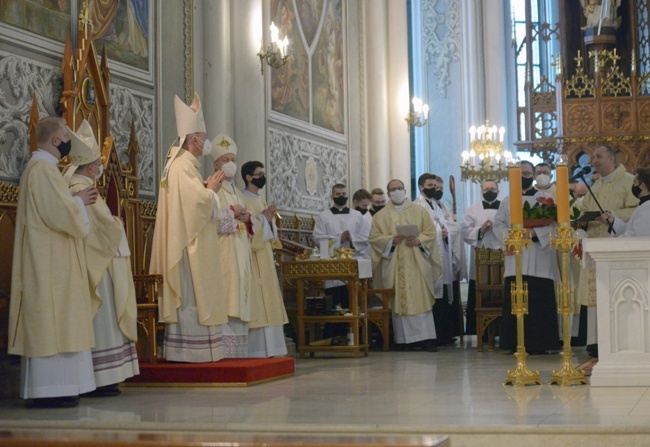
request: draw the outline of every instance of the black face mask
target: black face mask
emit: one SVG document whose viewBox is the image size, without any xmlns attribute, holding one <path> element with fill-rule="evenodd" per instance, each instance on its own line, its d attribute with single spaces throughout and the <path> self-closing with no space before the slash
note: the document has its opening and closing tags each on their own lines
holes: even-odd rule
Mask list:
<svg viewBox="0 0 650 447">
<path fill-rule="evenodd" d="M 523 176 L 521 180 L 522 182 L 522 186 L 523 190 L 527 190 L 532 184 L 534 180 L 534 178 L 532 177 L 528 178 L 524 177 Z"/>
<path fill-rule="evenodd" d="M 484 201 L 490 202 L 494 201 L 497 198 L 498 194 L 497 192 L 492 191 L 488 191 L 483 194 Z"/>
<path fill-rule="evenodd" d="M 334 203 L 338 206 L 343 206 L 347 203 L 348 199 L 348 198 L 344 196 L 340 196 L 333 199 Z"/>
<path fill-rule="evenodd" d="M 633 183 L 631 190 L 632 194 L 638 199 L 642 191 L 640 185 L 634 185 Z"/>
<path fill-rule="evenodd" d="M 441 200 L 441 199 L 443 196 L 444 191 L 442 190 L 438 190 L 434 191 L 432 198 L 436 200 L 437 201 Z"/>
<path fill-rule="evenodd" d="M 262 177 L 252 179 L 251 182 L 254 186 L 260 189 L 264 187 L 266 183 L 266 177 L 264 176 L 260 176 Z"/>
<path fill-rule="evenodd" d="M 384 205 L 373 206 L 375 205 L 372 206 L 371 214 L 377 213 L 378 212 L 386 206 Z"/>
<path fill-rule="evenodd" d="M 71 141 L 66 141 L 68 142 L 61 141 L 61 142 L 57 147 L 57 149 L 60 153 L 60 158 L 62 158 L 66 156 L 70 153 L 71 149 Z"/>
<path fill-rule="evenodd" d="M 424 188 L 423 190 L 423 194 L 427 197 L 431 199 L 434 198 L 436 191 L 435 187 L 431 188 Z"/>
<path fill-rule="evenodd" d="M 368 211 L 368 209 L 359 207 L 354 208 L 361 213 L 363 215 L 365 215 Z"/>
</svg>

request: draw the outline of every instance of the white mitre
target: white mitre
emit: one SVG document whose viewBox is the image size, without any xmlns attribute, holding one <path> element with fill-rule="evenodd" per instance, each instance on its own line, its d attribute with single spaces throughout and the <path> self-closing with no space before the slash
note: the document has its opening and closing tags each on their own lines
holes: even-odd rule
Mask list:
<svg viewBox="0 0 650 447">
<path fill-rule="evenodd" d="M 191 105 L 186 105 L 176 94 L 174 102 L 177 130 L 179 137 L 183 142 L 185 135 L 202 132 L 206 132 L 206 128 L 200 99 L 197 93 L 195 93 Z M 182 142 L 178 145 L 182 147 Z"/>
<path fill-rule="evenodd" d="M 232 138 L 225 134 L 218 134 L 212 141 L 212 148 L 211 155 L 213 160 L 216 161 L 221 157 L 226 154 L 233 154 L 237 157 L 237 146 Z"/>
<path fill-rule="evenodd" d="M 101 152 L 90 123 L 84 119 L 76 132 L 72 131 L 68 126 L 67 129 L 71 143 L 71 150 L 69 156 L 71 164 L 65 172 L 65 175 L 69 180 L 79 166 L 83 166 L 91 163 L 101 158 Z"/>
<path fill-rule="evenodd" d="M 174 102 L 177 130 L 179 142 L 177 146 L 175 141 L 167 152 L 166 162 L 161 181 L 161 185 L 165 187 L 169 167 L 178 155 L 187 135 L 202 132 L 206 133 L 206 128 L 199 95 L 195 92 L 192 103 L 188 106 L 175 94 Z"/>
</svg>

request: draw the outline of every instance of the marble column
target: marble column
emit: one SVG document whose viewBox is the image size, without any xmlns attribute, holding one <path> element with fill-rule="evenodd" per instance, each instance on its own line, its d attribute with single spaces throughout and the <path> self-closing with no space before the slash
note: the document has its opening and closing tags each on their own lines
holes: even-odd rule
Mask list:
<svg viewBox="0 0 650 447">
<path fill-rule="evenodd" d="M 262 0 L 240 0 L 236 2 L 225 0 L 204 0 L 195 6 L 195 16 L 202 25 L 194 48 L 196 85 L 202 87 L 203 109 L 207 128 L 211 138 L 220 133 L 225 133 L 234 139 L 238 147 L 237 165 L 240 166 L 247 161 L 256 160 L 266 163 L 265 136 L 266 123 L 265 106 L 264 78 L 260 73 L 259 59 L 255 56 L 258 51 L 262 34 Z M 239 186 L 244 187 L 238 174 L 236 182 Z M 211 172 L 211 167 L 205 169 Z"/>
<path fill-rule="evenodd" d="M 232 49 L 231 61 L 234 78 L 233 92 L 234 112 L 233 116 L 234 122 L 233 137 L 238 146 L 238 167 L 249 161 L 256 160 L 268 165 L 266 145 L 267 126 L 266 111 L 267 110 L 265 84 L 270 75 L 270 67 L 265 67 L 263 77 L 260 72 L 260 62 L 256 54 L 259 50 L 260 42 L 263 32 L 263 0 L 239 0 L 231 3 L 232 25 L 231 35 Z M 240 176 L 238 176 L 237 185 L 244 186 Z"/>
<path fill-rule="evenodd" d="M 410 101 L 409 93 L 408 29 L 407 8 L 407 0 L 390 0 L 388 4 L 387 12 L 388 16 L 387 24 L 388 38 L 388 98 L 387 105 L 388 109 L 390 140 L 390 177 L 401 179 L 408 188 L 411 175 L 410 150 L 410 138 L 405 126 L 404 118 L 406 114 L 404 103 L 407 107 Z"/>
<path fill-rule="evenodd" d="M 368 189 L 379 187 L 384 188 L 391 177 L 390 141 L 387 88 L 388 82 L 388 59 L 387 55 L 388 37 L 386 30 L 387 18 L 386 0 L 366 0 L 364 4 L 365 20 L 365 61 L 366 89 L 367 143 Z"/>
</svg>

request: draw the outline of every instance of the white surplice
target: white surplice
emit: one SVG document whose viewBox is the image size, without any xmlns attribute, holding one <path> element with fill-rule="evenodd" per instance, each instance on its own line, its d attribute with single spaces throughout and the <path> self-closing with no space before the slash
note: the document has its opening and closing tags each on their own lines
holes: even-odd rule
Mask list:
<svg viewBox="0 0 650 447">
<path fill-rule="evenodd" d="M 461 227 L 461 232 L 464 242 L 471 246 L 469 273 L 469 279 L 474 280 L 476 279 L 475 257 L 474 248 L 501 249 L 501 242 L 492 229 L 487 231 L 479 240 L 479 230 L 484 223 L 488 220 L 494 222 L 497 211 L 496 209 L 485 209 L 482 201 L 472 205 L 464 212 Z"/>
<path fill-rule="evenodd" d="M 635 237 L 650 236 L 650 201 L 643 201 L 635 210 L 627 223 L 621 219 L 615 218 L 613 225 L 614 229 L 619 236 L 620 237 Z"/>
<path fill-rule="evenodd" d="M 316 217 L 316 221 L 312 236 L 318 247 L 322 241 L 327 240 L 333 241 L 331 249 L 334 254 L 337 249 L 342 247 L 340 240 L 342 233 L 347 230 L 349 230 L 353 245 L 360 257 L 365 257 L 365 253 L 369 253 L 369 238 L 370 228 L 361 213 L 353 209 L 348 209 L 349 212 L 335 214 L 329 209 L 322 212 Z M 344 285 L 342 281 L 329 280 L 325 282 L 325 287 L 328 288 Z M 322 253 L 321 258 L 326 259 L 328 254 Z"/>
</svg>

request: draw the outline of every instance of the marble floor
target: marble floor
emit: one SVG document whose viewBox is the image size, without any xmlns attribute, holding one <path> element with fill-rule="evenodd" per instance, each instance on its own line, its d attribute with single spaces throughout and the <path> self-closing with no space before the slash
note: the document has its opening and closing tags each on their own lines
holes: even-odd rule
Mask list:
<svg viewBox="0 0 650 447">
<path fill-rule="evenodd" d="M 506 370 L 515 368 L 516 358 L 501 351 L 476 352 L 476 336 L 435 352 L 371 352 L 368 358 L 328 357 L 321 353 L 314 358 L 296 359 L 296 371 L 294 377 L 245 388 L 166 388 L 124 387 L 121 396 L 110 398 L 84 398 L 78 408 L 50 410 L 27 409 L 15 394 L 17 365 L 4 365 L 0 377 L 0 428 L 37 428 L 166 431 L 274 433 L 332 433 L 449 434 L 453 446 L 514 445 L 546 445 L 550 442 L 577 445 L 650 445 L 650 389 L 639 387 L 611 388 L 585 386 L 563 387 L 548 385 L 552 370 L 562 366 L 559 355 L 528 356 L 528 367 L 539 371 L 544 385 L 519 388 L 502 385 Z M 577 348 L 574 366 L 590 357 L 583 350 Z"/>
</svg>

